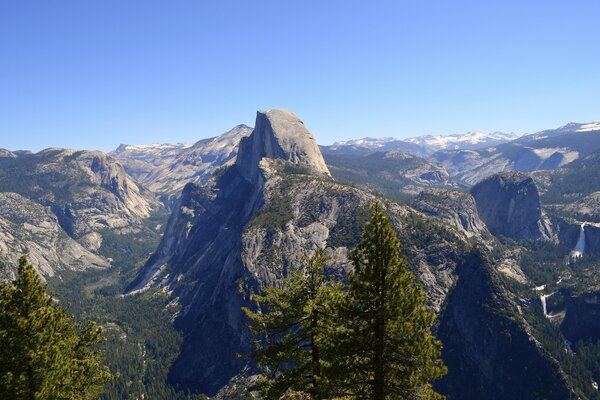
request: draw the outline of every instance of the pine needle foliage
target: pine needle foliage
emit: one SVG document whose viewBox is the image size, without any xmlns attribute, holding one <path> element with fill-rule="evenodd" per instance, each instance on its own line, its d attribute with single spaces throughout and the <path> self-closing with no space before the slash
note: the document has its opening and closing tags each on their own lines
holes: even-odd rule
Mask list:
<svg viewBox="0 0 600 400">
<path fill-rule="evenodd" d="M 243 308 L 250 321 L 250 329 L 255 336 L 253 358 L 266 372 L 259 378 L 258 385 L 265 399 L 296 398 L 325 399 L 331 398 L 331 382 L 327 379 L 333 355 L 332 336 L 330 323 L 336 302 L 341 297 L 341 286 L 328 279 L 324 271 L 328 259 L 323 250 L 318 250 L 306 263 L 305 267 L 291 273 L 290 277 L 284 280 L 282 285 L 266 287 L 263 294 L 255 298 L 260 307 L 256 312 Z"/>
<path fill-rule="evenodd" d="M 407 260 L 400 257 L 400 243 L 392 223 L 376 202 L 372 207 L 372 215 L 364 230 L 360 244 L 349 253 L 354 267 L 343 312 L 347 326 L 340 339 L 340 358 L 337 365 L 341 366 L 344 390 L 353 398 L 382 400 L 387 399 L 440 399 L 444 397 L 433 390 L 430 381 L 443 376 L 447 370 L 440 358 L 442 345 L 430 332 L 435 315 L 426 309 L 426 300 L 423 288 L 414 282 L 414 276 L 407 268 Z"/>
<path fill-rule="evenodd" d="M 47 287 L 26 258 L 22 257 L 19 262 L 17 278 L 13 283 L 0 283 L 0 398 L 7 399 L 40 400 L 53 399 L 59 400 L 96 399 L 103 392 L 104 384 L 111 379 L 111 375 L 104 363 L 103 354 L 94 350 L 94 346 L 102 342 L 101 329 L 92 322 L 82 325 L 77 324 L 72 316 L 47 293 Z"/>
<path fill-rule="evenodd" d="M 440 358 L 442 345 L 430 332 L 436 315 L 426 309 L 426 299 L 424 291 L 407 268 L 407 260 L 400 257 L 400 243 L 392 223 L 376 202 L 372 207 L 370 220 L 365 226 L 360 243 L 348 253 L 354 267 L 347 286 L 329 280 L 323 269 L 328 258 L 322 249 L 309 259 L 305 268 L 292 274 L 281 286 L 265 287 L 263 295 L 257 297 L 258 311 L 244 310 L 250 320 L 250 330 L 255 336 L 253 357 L 265 372 L 259 379 L 258 386 L 266 399 L 370 399 L 381 400 L 412 399 L 439 400 L 445 397 L 434 391 L 430 382 L 445 375 L 447 369 Z"/>
</svg>

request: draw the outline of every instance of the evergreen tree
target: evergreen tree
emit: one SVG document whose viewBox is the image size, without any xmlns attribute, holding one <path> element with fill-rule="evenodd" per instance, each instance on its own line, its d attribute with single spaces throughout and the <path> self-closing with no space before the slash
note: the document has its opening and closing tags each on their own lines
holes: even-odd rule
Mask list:
<svg viewBox="0 0 600 400">
<path fill-rule="evenodd" d="M 325 264 L 328 259 L 323 250 L 318 250 L 308 261 L 305 269 L 292 272 L 290 278 L 284 280 L 281 287 L 266 287 L 262 296 L 255 297 L 262 310 L 254 312 L 244 307 L 245 312 L 251 321 L 250 329 L 257 338 L 253 343 L 255 349 L 252 356 L 267 372 L 259 379 L 259 386 L 265 399 L 279 399 L 285 395 L 290 398 L 330 399 L 332 389 L 328 374 L 333 354 L 331 324 L 334 303 L 341 295 L 341 287 L 327 278 L 324 272 Z"/>
<path fill-rule="evenodd" d="M 48 294 L 46 285 L 23 256 L 19 262 L 17 279 L 12 283 L 0 283 L 0 398 L 5 399 L 43 400 L 50 399 L 95 399 L 102 393 L 104 384 L 111 379 L 110 371 L 103 363 L 103 355 L 92 348 L 102 341 L 101 329 L 91 322 L 83 326 L 76 324 L 73 317 Z"/>
<path fill-rule="evenodd" d="M 339 349 L 343 354 L 336 364 L 342 368 L 344 380 L 343 387 L 351 397 L 380 400 L 389 399 L 439 399 L 444 397 L 432 390 L 430 381 L 444 375 L 447 371 L 440 358 L 442 344 L 429 332 L 434 320 L 434 314 L 426 310 L 424 290 L 421 286 L 414 283 L 414 276 L 407 268 L 407 260 L 399 258 L 400 242 L 389 219 L 381 210 L 379 204 L 375 203 L 372 208 L 372 217 L 364 229 L 361 242 L 349 253 L 354 266 L 347 295 L 345 311 L 348 327 L 342 330 Z"/>
</svg>

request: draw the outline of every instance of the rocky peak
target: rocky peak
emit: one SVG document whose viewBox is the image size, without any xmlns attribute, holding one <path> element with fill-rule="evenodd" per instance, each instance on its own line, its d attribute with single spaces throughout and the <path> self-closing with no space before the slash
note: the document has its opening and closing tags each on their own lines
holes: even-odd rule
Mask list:
<svg viewBox="0 0 600 400">
<path fill-rule="evenodd" d="M 81 151 L 53 148 L 29 155 L 20 155 L 16 158 L 0 158 L 0 192 L 15 192 L 52 210 L 64 231 L 89 250 L 95 251 L 100 248 L 102 240 L 101 231 L 107 228 L 123 233 L 138 231 L 143 227 L 143 220 L 160 208 L 160 204 L 155 197 L 137 184 L 124 170 L 116 160 L 99 151 Z"/>
<path fill-rule="evenodd" d="M 17 157 L 17 155 L 10 151 L 2 148 L 0 148 L 0 157 L 15 158 Z"/>
<path fill-rule="evenodd" d="M 221 135 L 200 140 L 193 145 L 175 144 L 122 145 L 110 155 L 118 159 L 129 174 L 151 191 L 169 196 L 173 195 L 178 196 L 187 183 L 197 183 L 205 186 L 217 169 L 230 164 L 234 162 L 240 140 L 252 133 L 252 128 L 242 124 L 234 127 Z"/>
<path fill-rule="evenodd" d="M 25 254 L 39 272 L 45 276 L 52 276 L 62 270 L 81 270 L 89 268 L 103 268 L 108 267 L 110 263 L 105 259 L 89 251 L 70 237 L 66 235 L 59 225 L 58 217 L 52 213 L 51 209 L 15 193 L 0 193 L 0 208 L 2 212 L 0 216 L 0 280 L 11 279 L 15 277 L 18 257 Z"/>
<path fill-rule="evenodd" d="M 319 148 L 313 136 L 300 119 L 292 112 L 274 109 L 267 111 L 258 111 L 254 130 L 251 135 L 240 142 L 236 164 L 245 179 L 254 182 L 260 170 L 259 164 L 263 158 L 282 159 L 321 174 L 331 176 Z"/>
</svg>

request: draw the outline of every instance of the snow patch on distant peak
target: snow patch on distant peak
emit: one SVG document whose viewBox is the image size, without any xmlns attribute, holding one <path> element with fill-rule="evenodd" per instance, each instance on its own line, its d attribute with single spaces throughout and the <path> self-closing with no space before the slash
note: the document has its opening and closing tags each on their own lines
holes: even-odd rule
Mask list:
<svg viewBox="0 0 600 400">
<path fill-rule="evenodd" d="M 356 139 L 341 141 L 337 141 L 333 143 L 332 148 L 336 149 L 335 148 L 343 146 L 357 146 L 367 148 L 376 148 L 383 147 L 387 143 L 392 142 L 398 140 L 392 137 L 376 138 L 366 137 L 364 138 Z"/>
<path fill-rule="evenodd" d="M 406 141 L 417 144 L 432 147 L 439 149 L 458 149 L 467 146 L 483 145 L 489 143 L 496 142 L 507 142 L 515 139 L 519 136 L 513 133 L 508 134 L 500 132 L 486 133 L 479 131 L 470 131 L 465 134 L 445 135 L 439 135 L 435 136 L 431 135 L 420 136 L 406 139 Z"/>
<path fill-rule="evenodd" d="M 586 132 L 600 130 L 600 121 L 596 121 L 594 122 L 589 123 L 585 124 L 583 124 L 575 131 L 580 132 Z"/>
<path fill-rule="evenodd" d="M 174 144 L 162 143 L 155 143 L 151 144 L 121 144 L 116 150 L 116 152 L 150 152 L 167 150 L 176 149 L 183 149 L 188 148 L 192 146 L 191 144 L 181 143 Z"/>
</svg>

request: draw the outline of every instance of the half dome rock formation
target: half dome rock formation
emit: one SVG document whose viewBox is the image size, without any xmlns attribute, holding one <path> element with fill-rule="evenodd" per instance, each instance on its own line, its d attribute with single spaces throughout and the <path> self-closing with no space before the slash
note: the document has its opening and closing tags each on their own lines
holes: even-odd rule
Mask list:
<svg viewBox="0 0 600 400">
<path fill-rule="evenodd" d="M 244 177 L 250 181 L 254 181 L 260 169 L 260 162 L 263 158 L 282 159 L 309 170 L 314 173 L 319 173 L 330 176 L 329 170 L 326 165 L 316 141 L 300 119 L 294 113 L 284 110 L 275 109 L 267 111 L 258 111 L 254 131 L 250 136 L 241 140 L 237 157 L 236 164 Z"/>
<path fill-rule="evenodd" d="M 497 236 L 504 236 L 516 239 L 527 239 L 550 238 L 552 234 L 549 223 L 542 212 L 540 200 L 537 188 L 532 178 L 526 174 L 515 172 L 506 172 L 491 176 L 481 181 L 471 189 L 471 193 L 475 200 L 479 216 L 485 223 L 491 233 Z"/>
<path fill-rule="evenodd" d="M 317 248 L 327 247 L 333 258 L 331 263 L 338 271 L 347 268 L 347 248 L 356 244 L 375 197 L 361 190 L 338 184 L 331 179 L 320 152 L 312 136 L 295 115 L 286 111 L 258 112 L 256 128 L 248 138 L 243 139 L 237 162 L 218 172 L 206 186 L 191 183 L 186 186 L 166 228 L 161 244 L 128 289 L 131 294 L 150 288 L 164 288 L 182 307 L 175 324 L 184 334 L 183 350 L 173 366 L 169 378 L 172 384 L 213 395 L 246 364 L 235 355 L 247 351 L 250 340 L 241 306 L 252 306 L 252 295 L 266 285 L 278 283 L 301 264 L 302 257 L 311 255 Z M 432 306 L 438 310 L 453 282 L 451 271 L 456 263 L 445 256 L 457 253 L 432 229 L 423 241 L 431 241 L 427 256 L 415 248 L 412 256 L 413 268 L 422 272 L 424 285 L 428 287 Z M 425 218 L 404 206 L 387 205 L 397 225 L 414 214 L 415 221 Z M 406 237 L 406 250 L 414 248 Z M 408 233 L 417 228 L 407 228 L 400 231 Z"/>
<path fill-rule="evenodd" d="M 427 293 L 429 307 L 436 312 L 450 315 L 444 320 L 452 330 L 458 325 L 464 333 L 457 340 L 462 347 L 459 353 L 454 353 L 457 366 L 463 361 L 462 355 L 479 350 L 470 345 L 479 333 L 471 328 L 478 325 L 465 319 L 457 301 L 458 313 L 444 306 L 450 293 L 471 280 L 463 265 L 472 246 L 466 235 L 451 225 L 357 188 L 335 182 L 330 176 L 312 136 L 294 114 L 284 111 L 258 112 L 256 128 L 248 138 L 243 139 L 236 163 L 219 170 L 207 185 L 187 184 L 171 216 L 161 243 L 128 290 L 131 294 L 150 288 L 163 289 L 182 310 L 174 317 L 175 327 L 183 333 L 182 350 L 169 371 L 168 382 L 176 387 L 213 396 L 248 364 L 238 356 L 249 351 L 252 336 L 247 328 L 242 306 L 254 307 L 253 296 L 267 285 L 278 285 L 292 271 L 302 268 L 303 257 L 312 255 L 317 248 L 324 248 L 331 257 L 328 266 L 335 275 L 351 268 L 346 252 L 359 242 L 362 230 L 369 217 L 369 208 L 377 199 L 393 222 L 401 241 L 403 254 Z M 473 267 L 481 272 L 486 288 L 495 291 L 491 297 L 508 301 L 509 294 L 499 285 L 492 265 L 473 263 Z M 531 387 L 511 384 L 522 377 L 521 369 L 511 365 L 516 374 L 505 379 L 505 388 L 520 390 L 520 396 L 507 397 L 504 389 L 492 388 L 499 398 L 532 398 Z M 457 373 L 454 387 L 463 387 L 487 360 L 475 359 Z M 495 346 L 488 351 L 519 360 L 515 355 L 524 351 L 522 346 L 511 349 L 494 345 L 502 329 L 491 331 L 485 339 Z M 522 320 L 516 307 L 509 304 L 502 315 L 493 312 L 485 322 L 502 324 L 507 315 Z M 468 314 L 487 309 L 488 304 L 473 298 Z M 490 398 L 491 386 L 485 383 L 476 389 L 481 395 L 472 398 Z M 542 364 L 548 363 L 541 352 L 535 354 L 535 347 L 529 345 L 529 354 Z M 495 358 L 488 368 L 497 369 L 506 359 Z M 448 397 L 459 398 L 452 389 L 449 385 Z M 540 391 L 538 397 L 551 398 Z M 524 326 L 521 333 L 528 334 Z"/>
</svg>

